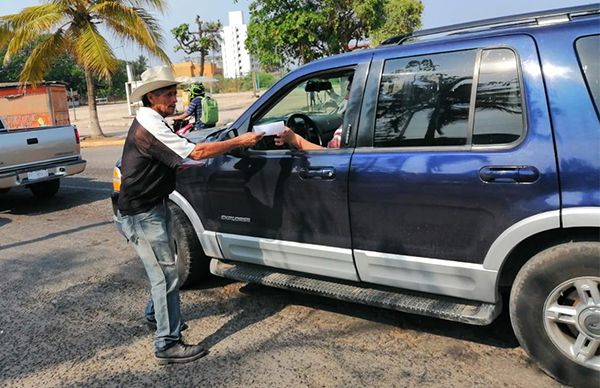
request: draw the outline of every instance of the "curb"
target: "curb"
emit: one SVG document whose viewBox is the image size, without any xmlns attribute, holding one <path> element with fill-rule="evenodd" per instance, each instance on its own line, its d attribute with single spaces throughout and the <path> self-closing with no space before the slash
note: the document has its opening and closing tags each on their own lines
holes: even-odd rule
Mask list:
<svg viewBox="0 0 600 388">
<path fill-rule="evenodd" d="M 88 138 L 82 138 L 80 144 L 80 148 L 88 148 L 106 146 L 112 146 L 123 145 L 125 141 L 125 138 L 100 138 L 96 139 Z"/>
</svg>

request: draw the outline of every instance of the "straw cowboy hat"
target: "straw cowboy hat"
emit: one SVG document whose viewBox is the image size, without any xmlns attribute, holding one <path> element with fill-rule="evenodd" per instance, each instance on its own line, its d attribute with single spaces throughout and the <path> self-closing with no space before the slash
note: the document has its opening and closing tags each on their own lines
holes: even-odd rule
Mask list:
<svg viewBox="0 0 600 388">
<path fill-rule="evenodd" d="M 155 67 L 151 67 L 142 73 L 141 78 L 141 83 L 130 95 L 132 102 L 140 101 L 145 94 L 164 87 L 176 85 L 180 83 L 174 79 L 172 71 L 169 66 L 159 66 Z"/>
</svg>

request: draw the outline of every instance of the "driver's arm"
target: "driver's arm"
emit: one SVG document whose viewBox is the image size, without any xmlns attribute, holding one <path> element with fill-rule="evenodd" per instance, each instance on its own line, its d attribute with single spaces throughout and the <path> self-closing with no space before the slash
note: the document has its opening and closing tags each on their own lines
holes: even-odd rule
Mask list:
<svg viewBox="0 0 600 388">
<path fill-rule="evenodd" d="M 323 149 L 324 147 L 320 146 L 309 141 L 300 136 L 287 127 L 286 126 L 281 133 L 276 136 L 275 141 L 275 145 L 280 146 L 286 143 L 300 150 L 308 150 Z"/>
</svg>

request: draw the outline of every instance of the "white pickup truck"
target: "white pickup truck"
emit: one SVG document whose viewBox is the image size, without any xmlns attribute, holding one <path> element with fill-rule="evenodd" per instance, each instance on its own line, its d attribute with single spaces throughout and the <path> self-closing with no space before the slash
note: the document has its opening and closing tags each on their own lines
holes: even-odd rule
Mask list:
<svg viewBox="0 0 600 388">
<path fill-rule="evenodd" d="M 18 129 L 10 129 L 5 127 L 4 123 L 0 117 L 0 195 L 14 187 L 28 187 L 37 198 L 48 198 L 54 196 L 58 191 L 60 184 L 60 178 L 82 172 L 85 168 L 87 162 L 81 158 L 78 130 L 72 125 Z"/>
</svg>

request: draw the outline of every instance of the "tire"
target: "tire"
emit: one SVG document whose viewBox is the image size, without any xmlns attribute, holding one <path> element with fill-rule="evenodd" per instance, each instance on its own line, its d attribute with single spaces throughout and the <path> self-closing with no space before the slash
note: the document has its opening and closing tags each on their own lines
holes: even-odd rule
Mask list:
<svg viewBox="0 0 600 388">
<path fill-rule="evenodd" d="M 600 387 L 600 325 L 600 242 L 572 242 L 559 245 L 541 252 L 530 259 L 519 272 L 512 286 L 509 305 L 511 321 L 515 334 L 521 345 L 545 372 L 561 382 L 577 387 Z"/>
<path fill-rule="evenodd" d="M 58 192 L 60 185 L 60 179 L 54 179 L 52 180 L 46 181 L 29 185 L 30 190 L 31 190 L 35 197 L 42 199 L 52 198 Z"/>
<path fill-rule="evenodd" d="M 5 194 L 10 191 L 10 188 L 3 188 L 1 189 L 0 190 L 0 195 L 1 195 Z"/>
<path fill-rule="evenodd" d="M 172 243 L 179 274 L 179 284 L 181 288 L 191 287 L 198 284 L 203 280 L 210 276 L 209 266 L 210 264 L 210 258 L 206 256 L 190 221 L 183 211 L 175 204 L 169 202 Z"/>
</svg>

